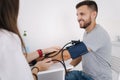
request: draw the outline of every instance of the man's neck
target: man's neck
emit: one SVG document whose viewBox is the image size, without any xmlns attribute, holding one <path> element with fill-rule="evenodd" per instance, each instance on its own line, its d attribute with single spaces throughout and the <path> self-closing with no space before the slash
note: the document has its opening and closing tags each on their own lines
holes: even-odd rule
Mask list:
<svg viewBox="0 0 120 80">
<path fill-rule="evenodd" d="M 85 29 L 87 33 L 91 32 L 95 27 L 96 26 L 96 22 L 91 23 L 86 29 Z"/>
</svg>

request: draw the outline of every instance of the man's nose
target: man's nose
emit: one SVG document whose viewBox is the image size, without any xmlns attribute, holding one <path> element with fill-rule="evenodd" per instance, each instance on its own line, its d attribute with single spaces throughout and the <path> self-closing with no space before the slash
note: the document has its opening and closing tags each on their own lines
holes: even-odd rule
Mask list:
<svg viewBox="0 0 120 80">
<path fill-rule="evenodd" d="M 78 20 L 81 20 L 82 17 L 79 15 L 77 17 Z"/>
</svg>

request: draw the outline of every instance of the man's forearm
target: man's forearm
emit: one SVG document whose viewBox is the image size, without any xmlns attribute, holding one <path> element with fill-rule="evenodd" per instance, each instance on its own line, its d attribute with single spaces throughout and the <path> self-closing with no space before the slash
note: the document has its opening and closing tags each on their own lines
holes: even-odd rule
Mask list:
<svg viewBox="0 0 120 80">
<path fill-rule="evenodd" d="M 81 62 L 82 58 L 81 56 L 77 58 L 72 60 L 70 63 L 71 65 L 75 66 L 79 64 Z"/>
</svg>

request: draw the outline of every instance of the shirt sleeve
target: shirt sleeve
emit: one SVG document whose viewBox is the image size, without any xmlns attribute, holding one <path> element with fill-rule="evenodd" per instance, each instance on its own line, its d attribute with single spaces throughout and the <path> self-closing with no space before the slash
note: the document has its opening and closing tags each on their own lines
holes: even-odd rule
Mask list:
<svg viewBox="0 0 120 80">
<path fill-rule="evenodd" d="M 93 51 L 95 52 L 99 49 L 104 46 L 105 42 L 105 41 L 102 36 L 103 35 L 98 36 L 94 36 L 94 35 L 90 38 L 88 38 L 83 41 L 87 47 L 88 48 L 89 48 Z"/>
<path fill-rule="evenodd" d="M 93 51 L 95 52 L 103 46 L 102 42 L 97 41 L 99 42 L 95 41 L 97 42 L 92 41 L 90 42 L 85 42 L 85 43 L 87 47 L 88 48 L 89 48 Z"/>
</svg>

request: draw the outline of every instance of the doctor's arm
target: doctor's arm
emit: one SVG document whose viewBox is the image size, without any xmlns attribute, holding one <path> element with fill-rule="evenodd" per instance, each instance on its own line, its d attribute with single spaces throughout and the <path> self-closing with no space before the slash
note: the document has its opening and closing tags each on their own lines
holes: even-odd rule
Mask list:
<svg viewBox="0 0 120 80">
<path fill-rule="evenodd" d="M 54 47 L 44 48 L 46 49 L 40 49 L 33 52 L 27 54 L 26 57 L 27 61 L 30 62 L 38 58 L 41 58 L 42 60 L 42 55 L 55 51 L 59 51 L 60 47 L 56 46 L 52 46 Z"/>
</svg>

